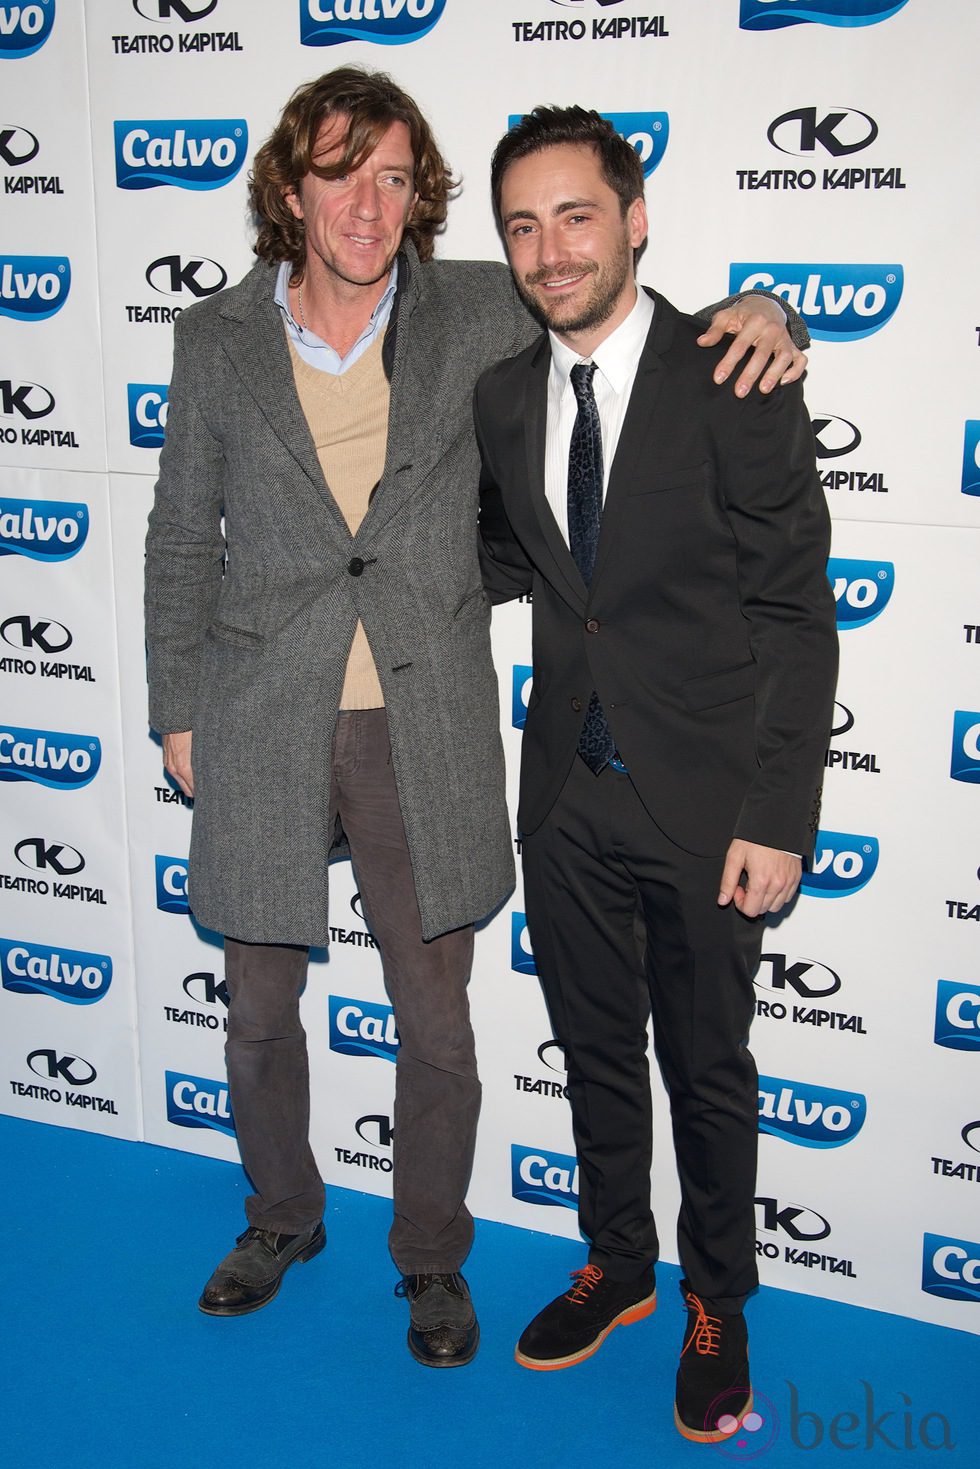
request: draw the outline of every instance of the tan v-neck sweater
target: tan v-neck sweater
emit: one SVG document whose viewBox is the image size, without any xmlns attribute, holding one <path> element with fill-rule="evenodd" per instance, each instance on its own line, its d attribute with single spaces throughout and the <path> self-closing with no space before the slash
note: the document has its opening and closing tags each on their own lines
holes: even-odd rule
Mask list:
<svg viewBox="0 0 980 1469">
<path fill-rule="evenodd" d="M 368 508 L 371 493 L 382 476 L 385 458 L 390 392 L 382 361 L 382 344 L 380 338 L 342 375 L 334 375 L 306 364 L 290 343 L 295 384 L 327 485 L 352 534 L 356 534 Z M 382 689 L 363 625 L 359 620 L 349 655 L 340 705 L 345 710 L 378 708 L 384 705 Z"/>
</svg>

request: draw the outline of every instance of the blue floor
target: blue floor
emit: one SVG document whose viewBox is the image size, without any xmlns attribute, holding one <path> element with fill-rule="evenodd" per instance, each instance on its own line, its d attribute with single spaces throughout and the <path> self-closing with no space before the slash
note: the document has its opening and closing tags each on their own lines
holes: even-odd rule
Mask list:
<svg viewBox="0 0 980 1469">
<path fill-rule="evenodd" d="M 573 1242 L 483 1222 L 466 1271 L 479 1311 L 483 1338 L 478 1358 L 465 1369 L 436 1372 L 415 1365 L 404 1346 L 407 1306 L 392 1295 L 396 1277 L 386 1251 L 388 1202 L 347 1191 L 331 1190 L 326 1217 L 328 1248 L 315 1261 L 291 1269 L 275 1302 L 255 1315 L 229 1320 L 204 1317 L 194 1304 L 204 1280 L 241 1227 L 244 1182 L 238 1168 L 178 1152 L 0 1117 L 0 1156 L 24 1208 L 5 1230 L 6 1285 L 0 1449 L 5 1469 L 289 1469 L 370 1465 L 480 1469 L 587 1469 L 621 1463 L 666 1466 L 755 1461 L 767 1467 L 861 1463 L 980 1465 L 980 1338 L 768 1288 L 749 1305 L 754 1382 L 762 1423 L 723 1446 L 690 1445 L 678 1437 L 672 1425 L 673 1380 L 683 1323 L 675 1268 L 658 1268 L 659 1311 L 647 1321 L 615 1331 L 594 1359 L 564 1372 L 530 1373 L 512 1362 L 513 1343 L 529 1316 L 565 1285 L 565 1273 L 584 1262 Z"/>
</svg>

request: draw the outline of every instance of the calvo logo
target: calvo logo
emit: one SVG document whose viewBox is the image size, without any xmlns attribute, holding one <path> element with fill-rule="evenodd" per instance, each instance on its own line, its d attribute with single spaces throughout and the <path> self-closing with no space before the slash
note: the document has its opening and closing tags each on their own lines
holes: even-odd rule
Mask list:
<svg viewBox="0 0 980 1469">
<path fill-rule="evenodd" d="M 54 24 L 56 8 L 55 0 L 30 0 L 30 3 L 0 3 L 0 59 L 19 59 L 32 55 L 42 47 L 49 38 Z"/>
<path fill-rule="evenodd" d="M 3 988 L 14 993 L 47 995 L 70 1004 L 91 1004 L 101 1000 L 110 988 L 113 972 L 112 959 L 106 955 L 53 947 L 31 941 L 0 938 L 0 972 Z"/>
<path fill-rule="evenodd" d="M 838 630 L 856 629 L 867 625 L 883 612 L 891 597 L 895 582 L 894 564 L 886 561 L 831 557 L 827 563 L 827 574 L 834 593 Z"/>
<path fill-rule="evenodd" d="M 964 442 L 961 487 L 961 493 L 973 496 L 980 496 L 980 420 L 967 420 L 964 429 Z"/>
<path fill-rule="evenodd" d="M 227 1084 L 214 1080 L 168 1070 L 165 1074 L 167 1119 L 174 1125 L 192 1128 L 209 1128 L 230 1136 L 234 1135 L 235 1129 Z"/>
<path fill-rule="evenodd" d="M 18 554 L 33 560 L 51 562 L 66 560 L 76 555 L 86 542 L 89 525 L 89 509 L 84 503 L 0 497 L 0 556 Z"/>
<path fill-rule="evenodd" d="M 385 1005 L 341 996 L 329 995 L 329 1048 L 341 1054 L 359 1057 L 372 1056 L 395 1062 L 399 1043 L 392 1007 Z"/>
<path fill-rule="evenodd" d="M 447 0 L 300 0 L 300 41 L 305 46 L 329 46 L 351 41 L 358 41 L 389 45 L 413 42 L 426 35 L 440 21 Z"/>
<path fill-rule="evenodd" d="M 879 858 L 879 842 L 875 837 L 837 832 L 822 829 L 816 834 L 814 856 L 805 863 L 801 883 L 801 891 L 814 897 L 833 898 L 852 895 L 867 885 L 875 874 Z"/>
<path fill-rule="evenodd" d="M 533 677 L 533 668 L 529 665 L 520 665 L 514 664 L 512 675 L 512 723 L 514 728 L 521 730 L 525 727 L 528 705 L 532 687 Z"/>
<path fill-rule="evenodd" d="M 193 190 L 210 190 L 222 187 L 237 175 L 245 160 L 248 144 L 248 129 L 245 119 L 131 120 L 114 121 L 116 183 L 120 189 L 133 190 L 172 186 Z"/>
<path fill-rule="evenodd" d="M 760 289 L 770 291 L 786 300 L 803 316 L 814 339 L 834 342 L 859 340 L 879 331 L 894 315 L 902 296 L 904 281 L 904 269 L 900 264 L 732 262 L 730 266 L 730 290 L 732 294 Z"/>
<path fill-rule="evenodd" d="M 630 145 L 637 152 L 642 165 L 644 178 L 649 178 L 663 160 L 669 137 L 669 116 L 666 112 L 645 111 L 641 112 L 605 112 L 601 114 Z M 508 128 L 512 128 L 520 122 L 522 114 L 511 114 L 508 118 Z"/>
<path fill-rule="evenodd" d="M 55 731 L 0 725 L 0 782 L 32 782 L 56 790 L 79 789 L 89 784 L 98 773 L 101 763 L 101 745 L 98 737 Z"/>
<path fill-rule="evenodd" d="M 0 315 L 29 324 L 51 318 L 63 307 L 69 295 L 71 284 L 71 267 L 69 258 L 59 256 L 10 255 L 2 254 L 0 258 Z"/>
<path fill-rule="evenodd" d="M 811 23 L 843 28 L 863 27 L 880 23 L 898 13 L 908 0 L 741 0 L 739 26 L 743 29 L 753 31 L 774 30 L 794 25 Z"/>
<path fill-rule="evenodd" d="M 853 1140 L 864 1125 L 867 1109 L 866 1096 L 788 1079 L 759 1075 L 759 1131 L 799 1145 L 816 1148 L 839 1147 Z"/>
<path fill-rule="evenodd" d="M 187 897 L 188 859 L 156 854 L 154 859 L 155 865 L 156 893 L 156 905 L 159 911 L 185 915 L 189 913 L 189 906 Z"/>
<path fill-rule="evenodd" d="M 529 936 L 525 913 L 515 910 L 511 916 L 511 966 L 514 971 L 525 974 L 536 974 L 537 970 Z"/>
<path fill-rule="evenodd" d="M 936 1044 L 952 1049 L 980 1052 L 980 987 L 941 979 L 937 985 L 934 1038 Z"/>
<path fill-rule="evenodd" d="M 530 1204 L 546 1206 L 561 1206 L 577 1210 L 579 1199 L 579 1179 L 578 1162 L 574 1156 L 512 1144 L 511 1149 L 512 1181 L 512 1194 L 514 1198 Z"/>
<path fill-rule="evenodd" d="M 980 1303 L 980 1244 L 957 1238 L 925 1233 L 923 1244 L 922 1290 L 939 1297 L 966 1302 Z"/>
<path fill-rule="evenodd" d="M 133 447 L 155 449 L 163 445 L 168 411 L 169 384 L 127 383 L 127 393 L 130 443 Z"/>
</svg>

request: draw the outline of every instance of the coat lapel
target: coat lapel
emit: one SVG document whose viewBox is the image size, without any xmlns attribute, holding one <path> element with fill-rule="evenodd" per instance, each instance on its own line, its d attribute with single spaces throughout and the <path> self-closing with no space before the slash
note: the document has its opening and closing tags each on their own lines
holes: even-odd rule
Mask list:
<svg viewBox="0 0 980 1469">
<path fill-rule="evenodd" d="M 296 390 L 290 353 L 279 307 L 274 302 L 275 270 L 260 265 L 244 280 L 242 296 L 228 302 L 221 315 L 225 333 L 222 345 L 245 389 L 273 431 L 301 468 L 326 512 L 331 532 L 349 545 L 351 535 L 325 480 Z"/>
<path fill-rule="evenodd" d="M 664 298 L 651 292 L 655 300 L 655 315 L 641 356 L 611 469 L 603 510 L 592 585 L 598 581 L 615 540 L 629 492 L 628 484 L 635 479 L 637 471 L 656 454 L 658 432 L 656 406 L 664 384 L 667 369 L 661 354 L 667 351 L 673 339 L 675 329 L 674 310 Z"/>
</svg>

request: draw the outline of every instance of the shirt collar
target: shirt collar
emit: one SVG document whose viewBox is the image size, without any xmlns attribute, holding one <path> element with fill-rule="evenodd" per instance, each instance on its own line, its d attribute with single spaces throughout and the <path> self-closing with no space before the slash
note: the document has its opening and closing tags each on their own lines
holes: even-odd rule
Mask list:
<svg viewBox="0 0 980 1469">
<path fill-rule="evenodd" d="M 321 338 L 307 328 L 302 327 L 291 311 L 289 304 L 289 283 L 293 265 L 288 261 L 281 264 L 277 273 L 274 295 L 275 302 L 282 312 L 287 324 L 298 339 L 308 346 L 329 346 Z M 369 322 L 361 336 L 375 332 L 381 318 L 389 315 L 397 287 L 399 266 L 397 258 L 393 263 L 387 286 L 373 311 Z"/>
<path fill-rule="evenodd" d="M 622 393 L 630 380 L 648 335 L 654 312 L 653 299 L 638 285 L 636 301 L 628 316 L 596 349 L 590 358 L 616 393 Z M 559 390 L 563 393 L 567 385 L 572 367 L 584 360 L 574 349 L 561 342 L 554 332 L 549 330 L 553 369 L 557 376 Z"/>
</svg>

